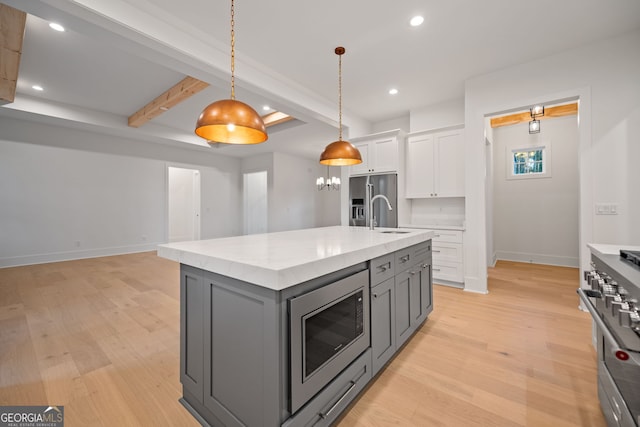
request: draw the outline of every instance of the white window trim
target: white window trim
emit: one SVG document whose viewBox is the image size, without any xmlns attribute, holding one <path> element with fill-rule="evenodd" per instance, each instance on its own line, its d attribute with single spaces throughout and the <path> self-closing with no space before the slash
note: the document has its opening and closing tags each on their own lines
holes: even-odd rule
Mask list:
<svg viewBox="0 0 640 427">
<path fill-rule="evenodd" d="M 530 146 L 521 146 L 523 145 L 515 146 L 507 146 L 505 155 L 507 161 L 505 162 L 506 168 L 506 179 L 509 180 L 535 179 L 546 178 L 552 178 L 552 149 L 550 141 L 547 141 L 542 144 L 538 144 Z M 514 168 L 513 157 L 513 152 L 539 150 L 543 149 L 543 168 L 544 172 L 540 173 L 532 173 L 517 175 L 513 173 Z"/>
</svg>

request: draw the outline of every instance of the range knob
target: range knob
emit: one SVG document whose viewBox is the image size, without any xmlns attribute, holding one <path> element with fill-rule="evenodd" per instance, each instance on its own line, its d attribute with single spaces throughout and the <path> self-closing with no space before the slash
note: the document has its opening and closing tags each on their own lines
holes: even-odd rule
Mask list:
<svg viewBox="0 0 640 427">
<path fill-rule="evenodd" d="M 620 326 L 632 329 L 634 332 L 640 336 L 640 315 L 638 310 L 619 310 L 619 316 Z"/>
<path fill-rule="evenodd" d="M 619 300 L 615 300 L 611 301 L 611 306 L 612 316 L 616 316 L 620 313 L 618 312 L 626 311 L 630 311 L 629 308 L 630 308 L 628 302 L 625 301 L 621 299 Z"/>
</svg>

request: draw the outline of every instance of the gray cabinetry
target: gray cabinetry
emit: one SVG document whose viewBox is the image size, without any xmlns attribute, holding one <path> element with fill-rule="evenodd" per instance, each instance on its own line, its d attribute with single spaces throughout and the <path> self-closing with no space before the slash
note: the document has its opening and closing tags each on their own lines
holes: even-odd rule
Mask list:
<svg viewBox="0 0 640 427">
<path fill-rule="evenodd" d="M 213 273 L 181 265 L 181 368 L 180 377 L 183 387 L 182 403 L 203 425 L 220 426 L 279 426 L 282 419 L 287 418 L 285 390 L 282 386 L 286 356 L 281 331 L 283 327 L 281 320 L 282 305 L 277 292 Z"/>
<path fill-rule="evenodd" d="M 425 319 L 431 308 L 431 242 L 427 241 L 386 255 L 339 270 L 297 285 L 278 291 L 185 265 L 181 265 L 180 296 L 181 305 L 180 326 L 180 379 L 183 386 L 182 403 L 202 425 L 233 427 L 248 426 L 262 426 L 266 427 L 329 426 L 398 350 Z M 325 288 L 357 273 L 369 278 L 370 285 L 368 318 L 371 337 L 370 346 L 298 410 L 292 408 L 291 395 L 289 301 Z"/>
<path fill-rule="evenodd" d="M 431 241 L 427 241 L 379 258 L 371 261 L 371 336 L 373 375 L 378 372 L 425 320 L 432 310 Z"/>
<path fill-rule="evenodd" d="M 180 323 L 180 379 L 184 389 L 197 399 L 199 403 L 203 403 L 204 383 L 204 377 L 203 370 L 204 366 L 203 357 L 204 325 L 203 319 L 204 305 L 203 299 L 204 291 L 203 278 L 200 271 L 192 267 L 183 266 L 181 270 L 180 289 L 181 316 Z"/>
<path fill-rule="evenodd" d="M 396 350 L 395 313 L 395 279 L 392 277 L 372 287 L 371 292 L 371 335 L 372 361 L 373 373 L 378 372 L 393 355 Z"/>
<path fill-rule="evenodd" d="M 420 317 L 420 285 L 416 277 L 406 270 L 396 275 L 395 279 L 396 303 L 396 344 L 399 347 L 409 338 L 416 329 L 418 320 Z"/>
<path fill-rule="evenodd" d="M 416 330 L 423 322 L 432 309 L 431 265 L 431 241 L 410 247 L 401 251 L 396 252 L 396 274 L 395 278 L 396 298 L 396 343 L 399 348 Z"/>
<path fill-rule="evenodd" d="M 372 377 L 371 357 L 369 349 L 358 358 L 334 380 L 305 406 L 293 417 L 288 419 L 281 427 L 287 427 L 310 426 L 317 427 L 330 426 L 355 397 L 361 392 Z"/>
</svg>

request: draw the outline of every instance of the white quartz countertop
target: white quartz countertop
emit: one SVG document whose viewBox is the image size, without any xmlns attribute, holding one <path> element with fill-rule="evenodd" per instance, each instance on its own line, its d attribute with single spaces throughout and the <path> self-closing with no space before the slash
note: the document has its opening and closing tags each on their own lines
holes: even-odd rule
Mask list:
<svg viewBox="0 0 640 427">
<path fill-rule="evenodd" d="M 586 245 L 592 250 L 590 251 L 599 255 L 620 255 L 620 249 L 630 250 L 635 251 L 640 251 L 640 246 L 626 245 L 602 244 L 591 243 Z"/>
<path fill-rule="evenodd" d="M 418 229 L 441 230 L 455 230 L 464 231 L 465 229 L 464 225 L 448 224 L 433 224 L 429 225 L 419 224 L 402 224 L 399 226 L 403 228 L 414 229 Z"/>
<path fill-rule="evenodd" d="M 365 227 L 334 226 L 318 228 L 194 241 L 181 242 L 159 245 L 157 252 L 159 256 L 201 269 L 237 279 L 275 290 L 280 290 L 355 264 L 375 258 L 425 241 L 433 237 L 433 231 L 413 229 L 396 229 L 378 228 L 372 231 Z M 382 231 L 408 231 L 405 233 L 386 233 Z"/>
</svg>

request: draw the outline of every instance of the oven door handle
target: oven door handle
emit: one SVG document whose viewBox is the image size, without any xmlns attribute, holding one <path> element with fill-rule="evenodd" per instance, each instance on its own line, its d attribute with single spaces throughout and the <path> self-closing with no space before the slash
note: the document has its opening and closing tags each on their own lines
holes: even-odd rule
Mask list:
<svg viewBox="0 0 640 427">
<path fill-rule="evenodd" d="M 623 349 L 618 345 L 617 341 L 613 335 L 612 335 L 607 326 L 601 318 L 587 295 L 583 289 L 578 289 L 577 292 L 586 307 L 591 315 L 597 326 L 601 331 L 604 337 L 608 342 L 612 353 L 615 355 L 615 353 Z"/>
</svg>

